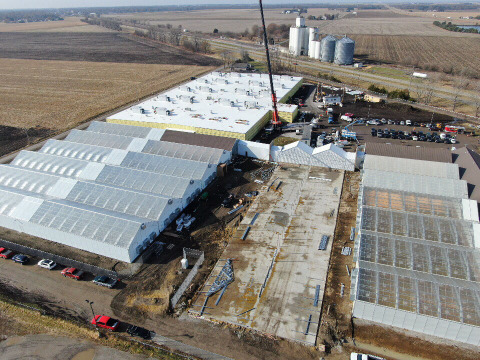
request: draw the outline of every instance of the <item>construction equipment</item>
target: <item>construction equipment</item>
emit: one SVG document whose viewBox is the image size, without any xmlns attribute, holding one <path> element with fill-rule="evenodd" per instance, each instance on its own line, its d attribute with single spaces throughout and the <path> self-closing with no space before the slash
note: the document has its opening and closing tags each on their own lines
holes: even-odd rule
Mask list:
<svg viewBox="0 0 480 360">
<path fill-rule="evenodd" d="M 360 123 L 363 121 L 361 120 L 357 120 L 353 122 L 352 122 L 343 129 L 341 133 L 342 137 L 344 137 L 344 138 L 357 141 L 356 132 L 351 131 L 350 132 L 349 127 L 354 125 L 355 124 Z"/>
<path fill-rule="evenodd" d="M 271 66 L 269 50 L 268 45 L 268 40 L 263 11 L 263 7 L 262 0 L 259 0 L 260 9 L 263 29 L 265 49 L 269 74 L 269 78 L 273 105 L 273 112 L 272 117 L 271 124 L 275 127 L 281 124 L 279 117 L 277 106 L 277 101 L 276 94 L 274 89 L 272 73 Z"/>
</svg>

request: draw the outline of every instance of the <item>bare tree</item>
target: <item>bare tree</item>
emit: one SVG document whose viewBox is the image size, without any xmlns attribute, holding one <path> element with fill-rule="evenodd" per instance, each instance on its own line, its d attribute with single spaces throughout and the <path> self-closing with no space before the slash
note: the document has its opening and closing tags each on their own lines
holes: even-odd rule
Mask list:
<svg viewBox="0 0 480 360">
<path fill-rule="evenodd" d="M 458 101 L 462 91 L 466 89 L 469 85 L 469 83 L 468 79 L 461 77 L 456 79 L 455 78 L 453 85 L 454 89 L 453 106 L 453 110 L 454 112 L 457 106 L 458 102 Z"/>
</svg>

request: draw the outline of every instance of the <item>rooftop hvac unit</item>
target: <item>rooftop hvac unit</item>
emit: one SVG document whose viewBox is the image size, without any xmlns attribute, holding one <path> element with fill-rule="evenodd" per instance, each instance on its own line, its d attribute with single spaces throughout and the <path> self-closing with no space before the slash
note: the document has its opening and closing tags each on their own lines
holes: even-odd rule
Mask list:
<svg viewBox="0 0 480 360">
<path fill-rule="evenodd" d="M 154 113 L 158 115 L 167 115 L 167 116 L 171 115 L 171 111 L 167 109 L 164 107 L 153 107 Z"/>
<path fill-rule="evenodd" d="M 253 101 L 246 101 L 244 102 L 245 108 L 250 109 L 257 108 L 257 102 Z"/>
<path fill-rule="evenodd" d="M 194 97 L 192 96 L 185 95 L 181 95 L 180 94 L 179 99 L 185 102 L 188 102 L 193 103 L 194 101 Z"/>
<path fill-rule="evenodd" d="M 137 113 L 144 114 L 145 114 L 145 109 L 143 107 L 139 106 L 134 106 L 130 109 L 135 112 Z"/>
<path fill-rule="evenodd" d="M 234 102 L 228 99 L 220 99 L 219 103 L 225 106 L 229 106 L 233 107 L 234 106 Z"/>
<path fill-rule="evenodd" d="M 211 87 L 205 86 L 201 86 L 200 85 L 199 90 L 203 92 L 207 92 L 212 93 L 213 91 Z"/>
</svg>

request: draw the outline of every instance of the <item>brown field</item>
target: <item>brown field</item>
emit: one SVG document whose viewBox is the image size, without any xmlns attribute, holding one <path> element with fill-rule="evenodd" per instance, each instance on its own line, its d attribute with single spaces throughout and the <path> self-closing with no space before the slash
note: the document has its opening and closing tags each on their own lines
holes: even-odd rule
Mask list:
<svg viewBox="0 0 480 360">
<path fill-rule="evenodd" d="M 174 27 L 178 27 L 179 25 L 191 31 L 198 31 L 210 33 L 216 28 L 223 32 L 243 32 L 246 28 L 251 29 L 253 25 L 261 26 L 260 14 L 258 9 L 233 9 L 222 10 L 177 11 L 150 13 L 138 13 L 115 15 L 110 16 L 119 19 L 138 20 L 145 21 L 152 25 L 163 25 L 170 24 Z M 265 9 L 265 20 L 267 24 L 271 23 L 291 25 L 295 24 L 296 14 L 281 14 L 283 9 Z M 331 10 L 323 8 L 309 8 L 309 13 L 306 15 L 322 15 L 326 13 L 341 13 L 341 11 Z M 315 26 L 322 21 L 311 21 L 307 20 L 307 26 Z"/>
<path fill-rule="evenodd" d="M 0 32 L 111 32 L 113 31 L 103 27 L 91 25 L 81 22 L 79 17 L 68 17 L 61 21 L 38 22 L 28 23 L 0 23 Z"/>
<path fill-rule="evenodd" d="M 0 125 L 31 128 L 39 127 L 57 130 L 68 129 L 94 116 L 149 95 L 166 89 L 193 76 L 214 69 L 209 67 L 178 65 L 108 63 L 93 62 L 47 61 L 9 59 L 0 59 L 0 68 L 2 80 L 0 84 Z"/>
<path fill-rule="evenodd" d="M 91 61 L 127 63 L 170 64 L 207 66 L 221 64 L 216 60 L 197 53 L 192 53 L 178 48 L 140 39 L 131 35 L 115 32 L 111 33 L 37 32 L 39 33 L 18 32 L 8 33 L 0 31 L 0 58 L 34 59 L 41 60 Z"/>
<path fill-rule="evenodd" d="M 326 34 L 335 34 L 339 35 L 348 34 L 389 35 L 430 36 L 456 37 L 465 37 L 479 40 L 479 36 L 475 34 L 458 33 L 445 30 L 433 25 L 433 21 L 439 19 L 408 15 L 408 13 L 399 13 L 388 10 L 365 10 L 363 11 L 358 11 L 357 15 L 349 14 L 342 19 L 330 21 L 319 21 L 315 22 L 315 26 L 319 28 L 321 33 Z"/>
<path fill-rule="evenodd" d="M 390 36 L 368 35 L 354 35 L 350 35 L 356 42 L 356 47 L 355 51 L 356 57 L 380 61 L 386 63 L 409 65 L 413 65 L 421 67 L 435 66 L 440 70 L 447 70 L 452 69 L 457 73 L 461 72 L 463 69 L 467 69 L 467 74 L 480 73 L 480 38 L 466 37 L 413 36 Z"/>
</svg>

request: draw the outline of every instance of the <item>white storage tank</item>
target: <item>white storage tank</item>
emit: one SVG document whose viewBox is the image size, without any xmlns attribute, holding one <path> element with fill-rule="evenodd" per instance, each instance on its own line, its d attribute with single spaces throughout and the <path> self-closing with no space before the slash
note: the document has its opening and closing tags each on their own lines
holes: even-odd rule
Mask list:
<svg viewBox="0 0 480 360">
<path fill-rule="evenodd" d="M 335 58 L 334 63 L 341 65 L 349 65 L 353 64 L 353 60 L 355 45 L 355 41 L 345 36 L 341 39 L 337 41 L 335 51 Z"/>
<path fill-rule="evenodd" d="M 187 259 L 186 258 L 182 258 L 181 261 L 181 265 L 182 269 L 188 269 L 189 264 Z"/>
<path fill-rule="evenodd" d="M 315 52 L 314 43 L 315 40 L 316 42 L 318 29 L 313 27 L 310 27 L 308 33 L 309 33 L 308 52 L 308 56 L 312 58 L 314 58 L 314 50 Z"/>
<path fill-rule="evenodd" d="M 305 18 L 302 16 L 300 16 L 296 18 L 296 27 L 303 27 L 307 26 L 305 24 Z"/>
<path fill-rule="evenodd" d="M 335 50 L 337 39 L 333 36 L 331 35 L 327 35 L 326 37 L 321 40 L 321 61 L 326 62 L 333 62 L 335 58 Z"/>
<path fill-rule="evenodd" d="M 301 36 L 300 29 L 300 28 L 295 27 L 291 27 L 290 30 L 289 45 L 289 49 L 290 53 L 296 56 L 299 56 L 301 51 L 302 41 L 303 41 Z"/>
<path fill-rule="evenodd" d="M 314 44 L 315 47 L 314 52 L 314 58 L 318 60 L 322 59 L 321 58 L 321 42 L 319 41 L 315 41 Z"/>
</svg>

